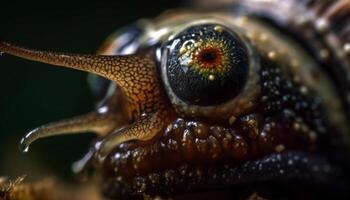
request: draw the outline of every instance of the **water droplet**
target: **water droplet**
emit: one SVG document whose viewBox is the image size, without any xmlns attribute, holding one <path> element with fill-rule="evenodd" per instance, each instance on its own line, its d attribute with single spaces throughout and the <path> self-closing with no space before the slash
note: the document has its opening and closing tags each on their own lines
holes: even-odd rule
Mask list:
<svg viewBox="0 0 350 200">
<path fill-rule="evenodd" d="M 21 145 L 20 149 L 22 153 L 27 153 L 29 150 L 29 146 L 27 146 Z"/>
<path fill-rule="evenodd" d="M 215 76 L 211 74 L 210 74 L 208 78 L 211 82 L 212 81 L 215 80 Z"/>
<path fill-rule="evenodd" d="M 19 148 L 22 153 L 27 153 L 29 150 L 29 146 L 26 141 L 26 140 L 25 136 L 24 138 L 22 138 L 20 143 Z"/>
<path fill-rule="evenodd" d="M 345 53 L 350 54 L 350 43 L 345 43 L 347 44 L 344 44 L 343 48 L 345 52 Z"/>
<path fill-rule="evenodd" d="M 319 32 L 324 32 L 328 30 L 330 25 L 329 26 L 329 21 L 327 19 L 323 18 L 318 18 L 320 19 L 316 20 L 315 24 L 316 28 Z"/>
<path fill-rule="evenodd" d="M 71 167 L 72 167 L 72 171 L 76 174 L 76 176 L 79 180 L 84 181 L 88 179 L 91 165 L 92 161 L 93 163 L 94 155 L 94 150 L 92 149 L 90 149 L 88 153 L 80 160 L 75 162 Z"/>
</svg>

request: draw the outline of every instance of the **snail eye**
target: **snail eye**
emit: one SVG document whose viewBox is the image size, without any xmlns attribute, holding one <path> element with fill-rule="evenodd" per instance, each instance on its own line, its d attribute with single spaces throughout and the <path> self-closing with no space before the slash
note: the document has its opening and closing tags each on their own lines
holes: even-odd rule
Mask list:
<svg viewBox="0 0 350 200">
<path fill-rule="evenodd" d="M 247 80 L 249 69 L 249 60 L 247 48 L 238 35 L 227 28 L 220 25 L 210 24 L 204 24 L 187 28 L 172 39 L 168 45 L 170 47 L 167 57 L 165 74 L 168 84 L 175 97 L 189 105 L 207 106 L 220 104 L 228 101 L 238 95 L 244 87 Z"/>
</svg>

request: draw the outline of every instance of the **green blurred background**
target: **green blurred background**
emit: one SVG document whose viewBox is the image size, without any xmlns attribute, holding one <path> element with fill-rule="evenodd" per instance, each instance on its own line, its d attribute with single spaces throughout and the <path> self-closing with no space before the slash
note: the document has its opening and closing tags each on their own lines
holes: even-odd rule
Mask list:
<svg viewBox="0 0 350 200">
<path fill-rule="evenodd" d="M 87 150 L 93 137 L 92 133 L 88 134 L 54 137 L 35 142 L 28 154 L 21 154 L 18 149 L 20 138 L 28 131 L 40 125 L 53 121 L 85 113 L 94 108 L 94 102 L 86 82 L 87 73 L 59 68 L 43 64 L 28 61 L 3 54 L 0 58 L 0 92 L 0 176 L 14 178 L 19 175 L 26 174 L 32 179 L 49 175 L 53 175 L 68 179 L 72 179 L 71 164 L 82 156 Z M 0 39 L 11 41 L 26 47 L 51 50 L 81 53 L 93 53 L 107 36 L 120 27 L 124 26 L 144 17 L 149 18 L 156 16 L 166 9 L 180 6 L 180 1 L 160 0 L 145 1 L 137 0 L 117 0 L 109 2 L 101 2 L 89 3 L 82 1 L 48 1 L 44 3 L 32 1 L 15 1 L 0 1 Z"/>
</svg>

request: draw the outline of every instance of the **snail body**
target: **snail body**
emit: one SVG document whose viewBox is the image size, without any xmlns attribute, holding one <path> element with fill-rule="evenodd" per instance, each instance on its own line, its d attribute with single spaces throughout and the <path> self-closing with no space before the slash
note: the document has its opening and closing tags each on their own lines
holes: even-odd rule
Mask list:
<svg viewBox="0 0 350 200">
<path fill-rule="evenodd" d="M 231 2 L 227 6 L 167 12 L 153 20 L 142 20 L 112 35 L 102 46 L 97 55 L 80 55 L 30 50 L 5 42 L 0 42 L 0 51 L 33 60 L 90 72 L 100 76 L 92 78 L 96 84 L 93 91 L 103 97 L 96 111 L 77 117 L 42 126 L 28 133 L 21 142 L 25 151 L 34 140 L 49 136 L 90 131 L 96 132 L 98 138 L 85 157 L 74 165 L 76 172 L 92 166 L 101 178 L 102 192 L 107 198 L 118 199 L 140 198 L 144 195 L 161 195 L 206 194 L 211 191 L 224 194 L 227 198 L 242 197 L 255 192 L 261 192 L 269 198 L 314 198 L 334 195 L 342 197 L 347 195 L 348 177 L 349 118 L 350 112 L 349 90 L 350 58 L 350 30 L 347 24 L 350 12 L 350 2 L 345 0 L 333 1 L 265 1 L 252 0 Z M 305 193 L 296 192 L 301 188 L 308 189 Z"/>
</svg>

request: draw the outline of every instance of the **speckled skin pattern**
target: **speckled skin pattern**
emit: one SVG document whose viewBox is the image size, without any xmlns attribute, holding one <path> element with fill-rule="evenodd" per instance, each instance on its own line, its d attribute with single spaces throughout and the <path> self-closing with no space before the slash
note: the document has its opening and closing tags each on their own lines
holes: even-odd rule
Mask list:
<svg viewBox="0 0 350 200">
<path fill-rule="evenodd" d="M 123 135 L 118 132 L 111 135 L 109 140 L 103 146 L 100 151 L 102 158 L 113 148 L 115 143 L 119 144 L 124 141 L 136 139 L 147 140 L 153 137 L 162 127 L 170 114 L 166 111 L 166 104 L 163 93 L 161 93 L 158 81 L 155 75 L 154 61 L 151 55 L 135 56 L 122 56 L 118 57 L 106 56 L 78 55 L 74 55 L 51 52 L 46 52 L 24 49 L 2 41 L 0 44 L 2 51 L 34 60 L 50 63 L 55 65 L 66 66 L 76 69 L 92 72 L 109 79 L 118 84 L 126 98 L 125 103 L 127 107 L 126 114 L 129 118 L 133 119 L 137 118 L 138 122 L 126 130 L 123 130 Z M 33 134 L 29 134 L 23 142 L 23 149 L 26 150 L 35 137 L 42 137 L 47 134 L 44 131 L 40 130 L 34 130 Z M 84 126 L 90 122 L 94 114 L 90 114 L 78 119 L 80 126 Z M 101 123 L 115 123 L 111 120 L 107 119 L 111 117 L 97 117 Z M 40 127 L 49 133 L 57 131 L 51 127 Z M 67 122 L 76 125 L 69 128 L 65 127 L 66 131 L 70 129 L 79 129 L 75 123 Z M 91 127 L 91 130 L 99 129 L 99 125 Z M 63 128 L 55 124 L 55 128 Z M 113 104 L 114 100 L 111 100 L 109 104 Z"/>
<path fill-rule="evenodd" d="M 345 37 L 350 31 L 339 24 L 347 22 L 350 8 L 349 1 L 341 0 L 333 2 L 306 0 L 299 4 L 294 1 L 252 1 L 239 1 L 217 12 L 180 11 L 167 13 L 151 22 L 142 21 L 109 38 L 96 55 L 80 55 L 31 50 L 0 41 L 0 51 L 28 59 L 89 72 L 110 80 L 109 89 L 101 87 L 101 91 L 108 91 L 96 111 L 70 119 L 48 124 L 31 131 L 21 140 L 25 152 L 31 143 L 39 138 L 62 134 L 92 131 L 99 136 L 85 157 L 74 165 L 74 170 L 78 172 L 93 168 L 100 178 L 102 194 L 111 199 L 138 199 L 148 196 L 166 196 L 189 200 L 193 194 L 208 198 L 207 193 L 222 194 L 228 199 L 237 198 L 247 198 L 257 192 L 264 197 L 274 199 L 307 199 L 331 197 L 343 197 L 349 193 L 348 189 L 349 122 L 349 100 L 346 93 L 349 83 L 343 78 L 350 74 L 350 46 Z M 319 36 L 320 40 L 308 39 L 310 35 Z M 332 22 L 341 32 L 332 31 Z M 213 89 L 211 83 L 218 83 Z"/>
<path fill-rule="evenodd" d="M 226 165 L 229 170 L 247 161 L 256 159 L 276 152 L 279 153 L 291 150 L 301 150 L 314 153 L 319 152 L 323 148 L 321 144 L 327 136 L 321 136 L 329 130 L 323 117 L 322 108 L 317 98 L 301 94 L 296 84 L 282 76 L 275 64 L 267 59 L 262 59 L 263 66 L 260 72 L 262 92 L 258 100 L 258 107 L 237 119 L 232 125 L 214 125 L 204 120 L 192 120 L 184 118 L 176 118 L 163 132 L 159 139 L 151 142 L 127 145 L 122 145 L 114 150 L 107 159 L 103 168 L 106 185 L 110 188 L 106 191 L 109 195 L 113 195 L 113 188 L 118 188 L 118 192 L 121 192 L 122 196 L 146 192 L 154 195 L 159 193 L 166 194 L 193 189 L 202 189 L 208 187 L 208 182 L 212 182 L 218 185 L 222 184 L 221 176 L 226 176 L 227 171 L 223 171 L 222 167 Z M 295 177 L 306 175 L 296 173 Z M 238 180 L 228 178 L 227 182 Z M 259 172 L 264 175 L 265 168 Z M 282 167 L 278 171 L 282 171 L 287 170 Z M 333 175 L 329 170 L 329 176 Z"/>
</svg>

